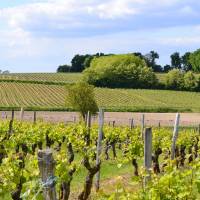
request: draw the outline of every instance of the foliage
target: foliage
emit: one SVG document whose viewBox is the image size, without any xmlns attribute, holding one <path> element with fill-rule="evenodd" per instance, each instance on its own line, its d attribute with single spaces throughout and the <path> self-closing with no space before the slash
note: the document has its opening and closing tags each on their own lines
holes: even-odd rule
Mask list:
<svg viewBox="0 0 200 200">
<path fill-rule="evenodd" d="M 191 53 L 190 52 L 186 52 L 182 57 L 182 68 L 184 71 L 188 71 L 192 70 L 192 65 L 190 63 L 190 57 Z"/>
<path fill-rule="evenodd" d="M 80 82 L 73 85 L 69 87 L 66 87 L 67 91 L 67 98 L 66 98 L 68 102 L 74 109 L 79 111 L 84 119 L 88 111 L 89 111 L 93 114 L 97 113 L 98 107 L 95 100 L 94 93 L 94 87 L 84 82 Z"/>
<path fill-rule="evenodd" d="M 192 66 L 193 71 L 198 72 L 200 72 L 200 49 L 199 49 L 194 52 L 190 54 L 189 58 L 189 62 Z"/>
<path fill-rule="evenodd" d="M 129 54 L 125 55 L 104 56 L 99 58 L 95 58 L 92 60 L 90 68 L 86 69 L 84 72 L 84 78 L 87 82 L 96 86 L 107 87 L 112 87 L 117 88 L 115 87 L 124 88 L 150 88 L 156 85 L 157 84 L 157 80 L 155 75 L 150 68 L 148 68 L 143 60 L 136 56 Z"/>
<path fill-rule="evenodd" d="M 144 60 L 146 61 L 148 67 L 152 68 L 154 72 L 162 72 L 162 68 L 161 66 L 156 64 L 156 59 L 159 59 L 159 55 L 158 53 L 154 51 L 150 51 L 149 53 L 144 56 Z"/>
<path fill-rule="evenodd" d="M 188 72 L 184 74 L 184 88 L 187 90 L 193 91 L 198 89 L 198 80 L 193 72 L 189 71 Z"/>
<path fill-rule="evenodd" d="M 172 69 L 170 65 L 165 65 L 163 70 L 164 72 L 168 72 Z"/>
<path fill-rule="evenodd" d="M 57 72 L 60 73 L 66 72 L 70 72 L 71 68 L 71 66 L 67 65 L 61 65 L 57 68 Z"/>
<path fill-rule="evenodd" d="M 194 91 L 199 90 L 199 80 L 195 74 L 191 71 L 189 71 L 186 73 L 183 72 L 177 69 L 174 69 L 169 72 L 168 73 L 166 77 L 165 83 L 167 88 L 172 89 L 183 90 Z"/>
<path fill-rule="evenodd" d="M 13 133 L 10 139 L 3 139 L 7 133 L 9 121 L 2 121 L 0 124 L 0 141 L 1 153 L 6 153 L 6 156 L 2 158 L 0 165 L 0 199 L 12 199 L 9 197 L 22 180 L 21 199 L 42 199 L 42 191 L 45 185 L 40 180 L 37 158 L 37 144 L 41 143 L 44 150 L 47 146 L 47 136 L 52 141 L 51 148 L 55 150 L 53 155 L 55 160 L 56 189 L 58 195 L 60 192 L 60 187 L 63 182 L 67 182 L 72 180 L 76 174 L 72 175 L 68 172 L 76 168 L 77 172 L 83 173 L 82 161 L 85 155 L 89 156 L 89 160 L 92 164 L 95 163 L 93 156 L 96 149 L 98 126 L 93 125 L 90 130 L 90 143 L 88 147 L 85 138 L 87 134 L 87 129 L 84 124 L 49 124 L 41 122 L 34 124 L 26 122 L 20 122 L 14 121 Z M 110 191 L 105 197 L 103 194 L 104 187 L 101 188 L 101 192 L 98 193 L 99 197 L 93 199 L 108 199 L 113 200 L 117 198 L 124 199 L 151 200 L 186 199 L 190 200 L 199 199 L 200 191 L 200 177 L 199 142 L 200 134 L 192 129 L 180 130 L 177 142 L 177 147 L 186 146 L 185 155 L 186 153 L 185 167 L 176 166 L 175 163 L 180 161 L 180 155 L 176 157 L 176 161 L 169 161 L 163 152 L 161 161 L 166 165 L 163 169 L 162 173 L 156 174 L 151 171 L 151 179 L 144 187 L 143 182 L 144 178 L 147 174 L 141 164 L 139 166 L 139 174 L 137 178 L 129 174 L 132 178 L 130 179 L 126 178 L 126 184 L 129 187 L 124 187 L 120 177 L 116 177 L 121 183 L 116 185 L 118 189 Z M 104 125 L 104 137 L 102 143 L 104 148 L 106 141 L 115 142 L 117 150 L 117 156 L 114 160 L 110 159 L 110 161 L 103 159 L 104 155 L 102 150 L 101 163 L 112 163 L 116 169 L 125 167 L 133 158 L 137 158 L 140 163 L 143 159 L 143 154 L 144 144 L 141 135 L 141 131 L 139 127 L 131 129 L 127 127 L 112 127 Z M 154 152 L 159 146 L 163 151 L 171 148 L 171 142 L 172 132 L 171 128 L 152 128 L 153 136 L 152 148 Z M 71 143 L 76 158 L 72 163 L 68 161 L 70 155 L 66 151 L 66 146 Z M 115 185 L 115 177 L 110 170 L 112 178 L 110 185 Z M 190 152 L 191 147 L 198 152 L 196 159 L 194 151 Z M 195 158 L 189 163 L 188 159 L 191 155 Z M 20 155 L 24 155 L 24 163 L 19 158 Z M 77 190 L 75 190 L 72 197 L 77 196 Z M 101 177 L 105 176 L 102 169 L 101 171 Z M 36 145 L 36 150 L 32 147 Z M 5 148 L 2 152 L 2 146 Z M 106 184 L 102 182 L 101 186 Z M 60 149 L 57 148 L 60 144 Z M 21 147 L 26 146 L 26 149 Z M 83 181 L 79 179 L 76 181 Z"/>
<path fill-rule="evenodd" d="M 172 89 L 177 89 L 181 90 L 183 88 L 184 82 L 184 76 L 183 72 L 182 72 L 178 69 L 174 69 L 170 71 L 169 71 L 166 77 L 165 83 L 167 88 Z"/>
<path fill-rule="evenodd" d="M 173 53 L 170 57 L 171 57 L 171 64 L 172 68 L 182 69 L 181 68 L 181 58 L 179 52 L 177 52 Z"/>
</svg>

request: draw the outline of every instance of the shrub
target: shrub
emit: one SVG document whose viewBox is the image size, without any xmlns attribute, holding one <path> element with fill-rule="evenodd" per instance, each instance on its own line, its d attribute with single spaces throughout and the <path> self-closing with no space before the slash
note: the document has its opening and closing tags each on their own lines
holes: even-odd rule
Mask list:
<svg viewBox="0 0 200 200">
<path fill-rule="evenodd" d="M 93 84 L 93 85 L 102 87 L 123 88 L 151 88 L 157 84 L 158 82 L 156 76 L 151 69 L 147 67 L 145 61 L 134 55 L 129 54 L 125 55 L 119 55 L 103 56 L 99 58 L 94 58 L 91 63 L 90 68 L 86 69 L 84 72 L 84 80 L 86 80 L 89 84 Z"/>
<path fill-rule="evenodd" d="M 198 86 L 198 80 L 194 74 L 194 72 L 193 74 L 190 70 L 189 72 L 185 73 L 184 78 L 184 87 L 187 91 L 188 90 L 192 91 L 197 90 Z"/>
<path fill-rule="evenodd" d="M 184 85 L 184 73 L 178 69 L 174 69 L 170 71 L 169 71 L 166 76 L 165 82 L 166 88 L 171 89 L 183 89 Z"/>
<path fill-rule="evenodd" d="M 78 82 L 80 83 L 76 83 L 76 84 L 69 87 L 69 86 L 66 87 L 67 91 L 67 101 L 66 103 L 71 105 L 73 109 L 74 109 L 80 112 L 84 120 L 85 118 L 85 117 L 88 111 L 89 111 L 93 114 L 95 114 L 97 112 L 98 108 L 97 104 L 95 100 L 94 91 L 94 87 L 90 85 L 85 82 Z"/>
</svg>

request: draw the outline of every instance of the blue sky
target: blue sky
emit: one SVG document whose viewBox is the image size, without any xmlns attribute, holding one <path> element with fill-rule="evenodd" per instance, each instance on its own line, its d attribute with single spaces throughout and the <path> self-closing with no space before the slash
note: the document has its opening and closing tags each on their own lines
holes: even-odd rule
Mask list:
<svg viewBox="0 0 200 200">
<path fill-rule="evenodd" d="M 108 53 L 126 53 L 139 51 L 145 54 L 152 50 L 157 51 L 160 55 L 159 64 L 166 64 L 170 62 L 169 55 L 176 51 L 183 53 L 187 51 L 193 51 L 200 48 L 200 1 L 194 0 L 162 0 L 158 1 L 152 0 L 55 0 L 2 0 L 0 3 L 0 69 L 6 70 L 7 69 L 13 72 L 54 72 L 59 64 L 69 63 L 74 54 L 80 54 L 101 52 Z"/>
</svg>

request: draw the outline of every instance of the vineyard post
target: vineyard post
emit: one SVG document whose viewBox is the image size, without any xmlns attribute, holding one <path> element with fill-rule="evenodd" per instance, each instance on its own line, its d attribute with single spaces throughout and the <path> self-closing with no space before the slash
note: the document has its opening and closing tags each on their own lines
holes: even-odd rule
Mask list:
<svg viewBox="0 0 200 200">
<path fill-rule="evenodd" d="M 34 116 L 33 119 L 34 117 L 33 121 L 35 125 L 37 119 L 36 112 L 35 110 L 34 112 Z"/>
<path fill-rule="evenodd" d="M 24 115 L 24 110 L 22 106 L 20 113 L 20 121 L 23 121 Z"/>
<path fill-rule="evenodd" d="M 86 143 L 87 141 L 87 146 L 91 145 L 90 144 L 90 136 L 91 122 L 91 114 L 89 110 L 87 114 L 87 119 L 85 120 L 87 120 L 86 124 L 87 132 L 87 136 L 86 141 L 87 139 Z"/>
<path fill-rule="evenodd" d="M 52 151 L 51 149 L 48 149 L 44 150 L 39 150 L 38 153 L 38 162 L 40 173 L 41 179 L 42 177 L 43 189 L 43 195 L 45 200 L 56 200 L 56 196 L 55 179 L 54 174 L 55 162 L 52 155 Z"/>
<path fill-rule="evenodd" d="M 76 116 L 73 117 L 73 122 L 76 123 Z"/>
<path fill-rule="evenodd" d="M 144 133 L 145 121 L 145 116 L 146 115 L 142 114 L 141 119 L 141 129 L 142 139 L 144 138 L 144 134 L 143 131 Z"/>
<path fill-rule="evenodd" d="M 200 136 L 200 123 L 198 126 L 198 132 Z"/>
<path fill-rule="evenodd" d="M 97 149 L 96 162 L 97 166 L 100 162 L 100 157 L 102 145 L 103 133 L 104 117 L 104 113 L 103 109 L 99 109 L 99 127 L 98 134 Z M 99 170 L 96 175 L 96 182 L 95 187 L 96 185 L 96 191 L 98 191 L 100 187 L 100 170 Z"/>
<path fill-rule="evenodd" d="M 178 113 L 177 112 L 174 126 L 173 136 L 172 140 L 171 155 L 171 160 L 174 160 L 175 156 L 175 152 L 176 142 L 178 135 L 178 131 L 180 118 L 180 114 Z"/>
<path fill-rule="evenodd" d="M 9 123 L 9 126 L 8 135 L 11 135 L 13 127 L 14 115 L 14 110 L 12 110 L 11 119 Z"/>
<path fill-rule="evenodd" d="M 131 118 L 130 125 L 130 126 L 131 131 L 134 127 L 134 120 L 135 119 Z"/>
<path fill-rule="evenodd" d="M 11 119 L 13 122 L 14 118 L 14 110 L 12 110 Z"/>
<path fill-rule="evenodd" d="M 160 121 L 159 120 L 158 127 L 160 130 L 161 125 Z"/>
<path fill-rule="evenodd" d="M 150 169 L 152 166 L 152 128 L 145 128 L 144 135 L 144 166 L 147 173 L 147 175 L 145 177 L 144 181 L 144 185 L 146 185 L 146 184 L 150 178 Z"/>
</svg>

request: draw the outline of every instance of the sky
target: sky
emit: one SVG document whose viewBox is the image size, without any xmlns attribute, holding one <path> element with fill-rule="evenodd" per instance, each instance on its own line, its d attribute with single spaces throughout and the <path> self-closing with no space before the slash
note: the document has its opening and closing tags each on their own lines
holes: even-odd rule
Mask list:
<svg viewBox="0 0 200 200">
<path fill-rule="evenodd" d="M 70 64 L 72 57 L 76 54 L 93 54 L 97 52 L 110 53 L 122 53 L 141 52 L 145 54 L 152 50 L 157 51 L 160 56 L 158 63 L 163 65 L 170 63 L 170 55 L 177 51 L 183 54 L 187 51 L 193 51 L 200 48 L 200 1 L 196 0 L 161 0 L 157 1 L 153 0 L 0 0 L 0 69 L 12 72 L 55 72 L 58 66 L 62 64 Z"/>
</svg>

